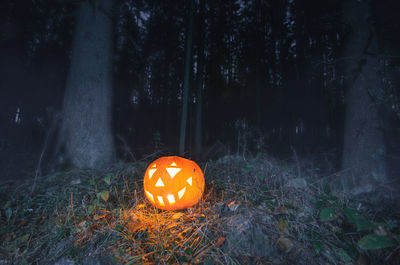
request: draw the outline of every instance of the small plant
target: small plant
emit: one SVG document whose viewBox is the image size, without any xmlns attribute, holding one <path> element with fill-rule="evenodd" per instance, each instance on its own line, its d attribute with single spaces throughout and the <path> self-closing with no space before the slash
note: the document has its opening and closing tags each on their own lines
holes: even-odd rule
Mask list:
<svg viewBox="0 0 400 265">
<path fill-rule="evenodd" d="M 319 211 L 319 220 L 327 224 L 329 224 L 335 235 L 335 238 L 340 240 L 333 241 L 330 246 L 336 249 L 336 254 L 345 262 L 349 262 L 355 258 L 357 253 L 367 250 L 375 250 L 393 247 L 396 246 L 400 246 L 400 242 L 397 240 L 400 236 L 391 232 L 391 229 L 395 229 L 396 225 L 391 223 L 378 223 L 371 221 L 358 211 L 340 204 L 338 198 L 334 196 L 323 196 L 317 203 L 316 207 Z M 320 242 L 316 242 L 314 245 L 316 253 L 320 253 L 323 246 Z M 354 227 L 356 231 L 353 231 Z M 353 243 L 355 239 L 356 243 Z"/>
</svg>

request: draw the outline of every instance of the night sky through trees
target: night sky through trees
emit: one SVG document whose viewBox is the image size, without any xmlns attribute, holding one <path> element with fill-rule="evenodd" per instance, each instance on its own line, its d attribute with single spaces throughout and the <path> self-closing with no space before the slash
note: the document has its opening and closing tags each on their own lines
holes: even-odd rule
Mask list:
<svg viewBox="0 0 400 265">
<path fill-rule="evenodd" d="M 193 16 L 193 38 L 189 63 L 187 120 L 184 152 L 186 156 L 206 159 L 235 154 L 256 155 L 262 151 L 285 158 L 292 156 L 293 150 L 304 155 L 327 151 L 334 152 L 336 166 L 340 169 L 344 142 L 347 93 L 351 78 L 360 73 L 368 58 L 361 58 L 345 52 L 353 39 L 354 49 L 360 51 L 359 56 L 375 56 L 374 82 L 380 88 L 367 88 L 377 113 L 379 130 L 383 131 L 387 163 L 396 163 L 387 158 L 398 152 L 399 81 L 399 35 L 400 23 L 397 17 L 398 4 L 395 0 L 375 1 L 361 1 L 371 10 L 365 14 L 365 39 L 355 40 L 354 26 L 348 20 L 354 10 L 345 10 L 345 1 L 268 1 L 264 0 L 222 1 L 196 0 L 194 13 L 190 13 L 190 1 L 150 1 L 115 1 L 112 11 L 103 14 L 112 21 L 112 65 L 108 69 L 113 78 L 109 89 L 112 141 L 116 151 L 114 158 L 126 161 L 136 160 L 158 151 L 167 154 L 176 154 L 178 150 L 183 98 L 186 45 L 190 16 Z M 78 18 L 77 11 L 82 1 L 33 1 L 5 1 L 1 2 L 0 97 L 2 102 L 0 116 L 1 164 L 8 176 L 18 176 L 34 168 L 45 143 L 43 166 L 45 170 L 51 170 L 70 160 L 62 133 L 62 122 L 65 117 L 65 90 L 73 56 L 73 43 Z M 77 82 L 85 82 L 85 70 L 94 69 L 96 63 L 86 62 Z M 97 102 L 92 108 L 99 110 L 105 105 Z M 372 50 L 368 48 L 372 39 L 376 45 Z M 85 116 L 90 107 L 78 115 Z M 200 145 L 201 152 L 194 150 Z"/>
</svg>

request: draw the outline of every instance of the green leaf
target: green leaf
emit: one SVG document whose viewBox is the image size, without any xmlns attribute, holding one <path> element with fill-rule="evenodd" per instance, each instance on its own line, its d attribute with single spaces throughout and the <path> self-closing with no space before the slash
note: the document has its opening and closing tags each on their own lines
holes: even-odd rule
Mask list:
<svg viewBox="0 0 400 265">
<path fill-rule="evenodd" d="M 322 244 L 321 242 L 317 242 L 317 241 L 313 243 L 314 249 L 315 252 L 317 256 L 321 256 L 320 255 L 322 248 Z"/>
<path fill-rule="evenodd" d="M 343 209 L 343 212 L 348 219 L 357 226 L 357 231 L 372 230 L 376 227 L 375 226 L 373 223 L 368 220 L 362 215 L 356 211 L 348 208 L 344 208 L 346 209 Z"/>
<path fill-rule="evenodd" d="M 106 182 L 107 185 L 111 185 L 111 175 L 108 175 L 102 179 L 104 180 L 102 181 Z"/>
<path fill-rule="evenodd" d="M 323 208 L 320 213 L 320 217 L 321 221 L 332 221 L 336 219 L 336 216 L 335 209 L 330 207 L 326 207 L 328 208 Z"/>
<path fill-rule="evenodd" d="M 336 252 L 341 259 L 346 263 L 348 263 L 352 261 L 352 259 L 345 250 L 344 250 L 340 248 L 339 248 L 335 250 L 337 251 Z"/>
<path fill-rule="evenodd" d="M 100 198 L 101 198 L 106 202 L 108 201 L 109 197 L 109 192 L 107 191 L 102 191 L 98 193 L 97 192 L 97 197 Z"/>
<path fill-rule="evenodd" d="M 392 247 L 396 245 L 396 243 L 392 238 L 385 236 L 373 234 L 369 234 L 361 238 L 357 243 L 360 248 L 366 250 L 373 250 L 385 248 Z"/>
<path fill-rule="evenodd" d="M 95 186 L 95 182 L 94 178 L 93 178 L 89 180 L 89 184 L 93 186 Z"/>
</svg>

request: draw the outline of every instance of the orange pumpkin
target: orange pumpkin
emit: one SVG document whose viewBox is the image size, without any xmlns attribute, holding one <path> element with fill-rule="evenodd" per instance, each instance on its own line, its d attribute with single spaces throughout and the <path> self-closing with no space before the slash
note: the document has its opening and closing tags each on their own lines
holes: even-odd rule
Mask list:
<svg viewBox="0 0 400 265">
<path fill-rule="evenodd" d="M 168 156 L 166 157 L 161 157 L 150 164 L 147 169 L 144 178 L 144 191 L 149 201 L 157 208 L 165 210 L 174 210 L 183 209 L 192 206 L 198 202 L 202 196 L 205 183 L 203 173 L 199 166 L 193 161 L 176 156 Z"/>
</svg>

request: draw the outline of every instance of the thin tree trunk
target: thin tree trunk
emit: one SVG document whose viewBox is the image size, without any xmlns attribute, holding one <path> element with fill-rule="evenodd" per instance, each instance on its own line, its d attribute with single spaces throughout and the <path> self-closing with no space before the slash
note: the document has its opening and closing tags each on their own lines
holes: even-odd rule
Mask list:
<svg viewBox="0 0 400 265">
<path fill-rule="evenodd" d="M 183 95 L 182 104 L 181 123 L 180 130 L 179 153 L 180 155 L 184 155 L 185 148 L 186 128 L 187 119 L 188 113 L 188 105 L 189 85 L 191 69 L 191 59 L 192 39 L 194 19 L 194 9 L 195 5 L 194 0 L 191 0 L 190 4 L 189 25 L 186 41 L 186 50 L 185 65 L 184 80 Z"/>
<path fill-rule="evenodd" d="M 97 1 L 82 1 L 77 13 L 77 21 L 72 50 L 71 63 L 65 91 L 62 133 L 62 140 L 65 145 L 66 155 L 74 167 L 83 168 L 100 168 L 108 165 L 114 157 L 114 146 L 111 126 L 112 62 L 112 0 L 101 0 Z"/>
<path fill-rule="evenodd" d="M 197 77 L 197 81 L 196 88 L 197 86 L 196 107 L 196 118 L 195 139 L 195 152 L 198 157 L 201 153 L 202 149 L 202 113 L 203 109 L 202 108 L 203 100 L 204 68 L 204 36 L 205 38 L 204 20 L 205 0 L 200 0 L 199 5 L 200 5 L 199 9 L 199 20 L 198 18 L 199 23 L 198 27 L 199 33 L 199 43 L 198 54 Z"/>
<path fill-rule="evenodd" d="M 370 21 L 371 11 L 370 1 L 347 0 L 344 4 L 344 17 L 351 28 L 352 29 L 345 52 L 345 57 L 348 58 L 345 68 L 347 89 L 345 101 L 346 105 L 345 120 L 344 142 L 342 166 L 344 171 L 342 175 L 342 184 L 344 189 L 350 191 L 355 194 L 372 191 L 376 186 L 386 181 L 386 168 L 384 156 L 385 152 L 385 148 L 383 134 L 380 128 L 380 118 L 378 114 L 379 103 L 376 96 L 380 93 L 382 86 L 381 77 L 379 73 L 380 69 L 377 39 Z"/>
</svg>

